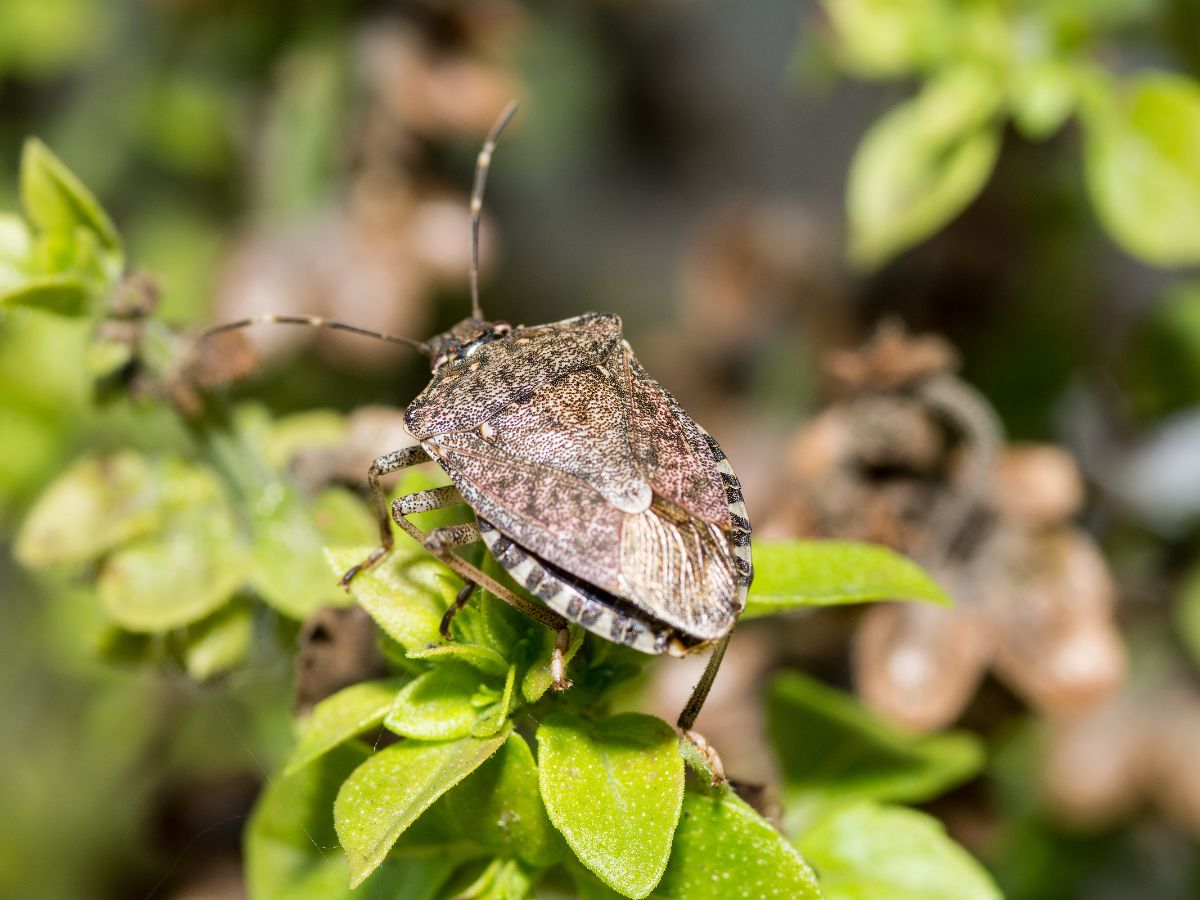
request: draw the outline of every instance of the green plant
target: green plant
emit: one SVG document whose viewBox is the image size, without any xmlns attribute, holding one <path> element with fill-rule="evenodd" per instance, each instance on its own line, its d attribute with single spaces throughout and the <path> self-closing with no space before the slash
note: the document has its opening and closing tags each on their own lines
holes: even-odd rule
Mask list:
<svg viewBox="0 0 1200 900">
<path fill-rule="evenodd" d="M 567 654 L 573 688 L 551 693 L 552 634 L 485 591 L 453 619 L 453 642 L 443 642 L 437 627 L 459 588 L 456 577 L 403 534 L 388 561 L 354 581 L 349 599 L 334 588 L 338 574 L 363 557 L 371 537 L 370 516 L 341 488 L 304 488 L 287 465 L 298 449 L 337 441 L 345 428 L 342 417 L 317 411 L 277 420 L 256 406 L 226 407 L 195 359 L 196 345 L 158 320 L 143 282 L 127 274 L 117 231 L 86 189 L 41 144 L 29 144 L 20 175 L 25 218 L 5 217 L 3 311 L 7 318 L 55 315 L 87 323 L 81 338 L 103 411 L 138 423 L 62 471 L 33 505 L 17 536 L 17 556 L 52 579 L 82 573 L 110 621 L 99 647 L 111 659 L 177 664 L 199 681 L 237 670 L 265 633 L 283 647 L 300 622 L 325 604 L 355 602 L 374 620 L 388 675 L 336 691 L 299 722 L 292 754 L 262 794 L 245 834 L 248 882 L 253 897 L 527 897 L 542 885 L 586 896 L 722 897 L 731 895 L 850 898 L 869 890 L 915 891 L 932 880 L 960 898 L 997 896 L 983 870 L 923 815 L 880 804 L 925 800 L 974 774 L 982 763 L 978 744 L 965 734 L 915 738 L 891 729 L 836 692 L 788 674 L 771 691 L 772 732 L 785 769 L 790 810 L 786 837 L 710 773 L 668 724 L 649 715 L 614 711 L 621 690 L 642 672 L 649 658 L 576 631 Z M 895 598 L 947 603 L 945 595 L 914 563 L 885 549 L 856 543 L 757 542 L 759 574 L 745 610 L 748 619 L 809 607 Z M 495 578 L 507 580 L 504 570 L 480 552 L 476 561 Z M 400 485 L 405 492 L 432 484 L 417 472 Z M 433 512 L 421 524 L 443 524 L 451 513 Z M 800 852 L 819 860 L 820 882 Z"/>
<path fill-rule="evenodd" d="M 876 267 L 930 236 L 959 214 L 981 192 L 995 166 L 1007 124 L 1028 140 L 1042 141 L 1056 134 L 1073 116 L 1080 123 L 1086 188 L 1098 217 L 1110 235 L 1124 250 L 1151 264 L 1177 267 L 1200 262 L 1200 87 L 1186 76 L 1162 72 L 1124 73 L 1107 64 L 1105 35 L 1146 18 L 1154 4 L 1148 0 L 1021 2 L 981 0 L 824 0 L 834 57 L 840 68 L 853 76 L 872 79 L 915 78 L 920 85 L 916 96 L 890 110 L 866 133 L 851 164 L 847 197 L 851 257 L 864 267 Z"/>
</svg>

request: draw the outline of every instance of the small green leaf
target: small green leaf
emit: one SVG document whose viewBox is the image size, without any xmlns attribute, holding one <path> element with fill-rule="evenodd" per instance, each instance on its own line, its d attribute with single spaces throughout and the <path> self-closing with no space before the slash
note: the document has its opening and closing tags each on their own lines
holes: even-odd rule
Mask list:
<svg viewBox="0 0 1200 900">
<path fill-rule="evenodd" d="M 253 610 L 244 602 L 235 602 L 227 605 L 212 615 L 189 627 L 184 652 L 184 661 L 188 674 L 197 681 L 204 681 L 226 672 L 238 665 L 245 657 L 250 647 L 253 636 L 254 624 Z"/>
<path fill-rule="evenodd" d="M 540 699 L 553 685 L 552 666 L 552 658 L 556 642 L 556 634 L 546 629 L 546 636 L 541 642 L 539 653 L 525 672 L 521 685 L 521 693 L 526 702 L 533 703 Z M 583 644 L 585 633 L 583 629 L 572 625 L 570 629 L 570 640 L 564 657 L 565 663 L 569 664 L 574 658 Z"/>
<path fill-rule="evenodd" d="M 1103 225 L 1126 251 L 1154 265 L 1176 266 L 1200 263 L 1200 85 L 1188 78 L 1159 74 L 1141 77 L 1123 96 L 1102 88 L 1091 92 L 1084 108 L 1085 142 L 1085 168 L 1089 191 Z"/>
<path fill-rule="evenodd" d="M 18 285 L 0 293 L 0 307 L 22 307 L 69 317 L 82 315 L 88 309 L 89 291 L 83 280 L 71 275 L 46 275 L 29 278 Z"/>
<path fill-rule="evenodd" d="M 407 684 L 395 697 L 384 721 L 386 728 L 399 735 L 418 740 L 441 741 L 468 736 L 481 716 L 480 708 L 474 701 L 482 686 L 482 677 L 478 670 L 461 662 L 447 661 L 420 675 Z"/>
<path fill-rule="evenodd" d="M 400 553 L 368 571 L 360 573 L 350 584 L 350 595 L 390 637 L 407 650 L 441 642 L 439 628 L 443 613 L 457 592 L 456 579 L 443 565 L 427 555 Z M 364 560 L 373 548 L 368 546 L 326 548 L 326 558 L 337 577 Z"/>
<path fill-rule="evenodd" d="M 949 606 L 951 600 L 915 562 L 884 546 L 862 543 L 816 540 L 812 541 L 761 541 L 754 544 L 755 574 L 742 618 L 751 618 L 803 607 L 836 605 L 883 600 L 917 600 Z"/>
<path fill-rule="evenodd" d="M 1081 72 L 1070 62 L 1052 57 L 1029 65 L 1017 67 L 1013 74 L 1009 97 L 1014 122 L 1024 135 L 1031 140 L 1043 140 L 1057 132 L 1074 111 L 1079 100 Z"/>
<path fill-rule="evenodd" d="M 982 189 L 994 167 L 1000 145 L 999 104 L 1002 96 L 994 77 L 981 69 L 959 68 L 937 77 L 915 98 L 894 109 L 873 125 L 858 147 L 851 165 L 847 195 L 851 258 L 862 266 L 875 267 L 932 235 L 960 213 Z"/>
<path fill-rule="evenodd" d="M 527 900 L 531 900 L 534 896 L 532 889 L 534 878 L 514 859 L 495 859 L 467 886 L 452 893 L 455 900 Z"/>
<path fill-rule="evenodd" d="M 1190 654 L 1194 663 L 1200 666 L 1200 566 L 1194 567 L 1184 579 L 1178 593 L 1174 611 L 1176 628 L 1185 647 Z"/>
<path fill-rule="evenodd" d="M 608 885 L 631 898 L 645 897 L 655 888 L 665 871 L 682 802 L 684 767 L 677 748 L 675 732 L 664 722 L 648 715 L 625 713 L 592 724 L 563 713 L 547 717 L 538 728 L 540 790 L 549 816 L 581 862 Z"/>
<path fill-rule="evenodd" d="M 405 741 L 381 750 L 357 768 L 343 784 L 334 803 L 334 817 L 338 838 L 347 855 L 352 887 L 357 887 L 378 867 L 402 833 L 420 817 L 437 799 L 485 762 L 506 740 L 511 729 L 506 728 L 494 736 L 484 739 L 471 738 L 431 744 Z"/>
<path fill-rule="evenodd" d="M 989 875 L 975 859 L 947 836 L 939 821 L 915 810 L 865 803 L 858 803 L 834 808 L 798 838 L 797 845 L 821 875 L 821 885 L 827 900 L 857 900 L 876 897 L 892 900 L 1000 900 L 1001 895 Z"/>
<path fill-rule="evenodd" d="M 536 867 L 549 866 L 567 854 L 566 845 L 549 820 L 539 791 L 538 772 L 529 744 L 519 735 L 511 733 L 506 742 L 495 755 L 443 797 L 435 808 L 437 816 L 447 827 L 448 832 L 466 837 L 497 856 L 518 858 Z"/>
<path fill-rule="evenodd" d="M 29 219 L 36 227 L 44 231 L 73 232 L 80 227 L 94 233 L 106 249 L 120 257 L 121 249 L 120 239 L 112 222 L 91 193 L 41 141 L 31 137 L 25 144 L 22 157 L 20 175 L 20 191 L 22 204 Z"/>
<path fill-rule="evenodd" d="M 983 765 L 983 750 L 977 737 L 960 731 L 936 735 L 909 735 L 862 707 L 851 697 L 790 671 L 774 679 L 768 697 L 769 729 L 782 766 L 786 786 L 796 812 L 804 802 L 848 797 L 915 802 L 927 800 L 972 777 Z"/>
<path fill-rule="evenodd" d="M 47 568 L 90 561 L 137 537 L 149 534 L 164 524 L 166 513 L 163 508 L 160 475 L 145 457 L 130 450 L 113 454 L 86 458 L 71 464 L 40 496 L 22 525 L 15 542 L 15 555 L 25 565 L 36 568 Z"/>
<path fill-rule="evenodd" d="M 359 683 L 346 688 L 319 702 L 301 725 L 297 745 L 286 766 L 285 775 L 291 775 L 349 739 L 381 725 L 398 692 L 408 680 L 407 676 Z"/>
<path fill-rule="evenodd" d="M 163 631 L 200 620 L 225 604 L 245 578 L 245 557 L 236 541 L 236 521 L 224 505 L 213 503 L 176 513 L 161 532 L 135 541 L 111 556 L 104 565 L 98 580 L 99 597 L 107 613 L 122 627 L 135 632 Z"/>
<path fill-rule="evenodd" d="M 504 685 L 499 700 L 486 707 L 472 726 L 471 731 L 473 735 L 483 737 L 494 733 L 499 730 L 507 719 L 512 709 L 516 671 L 516 664 L 509 667 Z"/>
<path fill-rule="evenodd" d="M 502 655 L 490 647 L 460 642 L 451 642 L 431 645 L 410 650 L 406 653 L 407 658 L 438 662 L 451 659 L 460 661 L 472 666 L 487 675 L 502 676 L 506 674 L 508 667 Z"/>
<path fill-rule="evenodd" d="M 654 897 L 723 900 L 730 897 L 785 897 L 793 900 L 820 900 L 822 894 L 812 871 L 797 851 L 766 821 L 731 791 L 689 792 L 684 795 L 682 816 L 675 837 L 670 863 Z"/>
<path fill-rule="evenodd" d="M 821 0 L 833 30 L 839 62 L 848 72 L 863 77 L 893 77 L 917 71 L 945 54 L 952 39 L 955 9 L 943 0 Z"/>
</svg>

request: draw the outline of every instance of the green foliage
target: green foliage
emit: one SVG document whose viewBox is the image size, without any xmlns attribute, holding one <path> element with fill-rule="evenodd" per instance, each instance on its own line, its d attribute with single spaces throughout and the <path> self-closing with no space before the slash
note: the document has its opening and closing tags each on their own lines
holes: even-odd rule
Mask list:
<svg viewBox="0 0 1200 900">
<path fill-rule="evenodd" d="M 906 733 L 865 709 L 855 699 L 792 671 L 778 676 L 768 694 L 769 727 L 778 752 L 793 813 L 809 814 L 814 805 L 850 798 L 911 802 L 927 801 L 978 773 L 984 762 L 979 739 L 966 733 L 919 735 Z"/>
<path fill-rule="evenodd" d="M 877 897 L 892 900 L 999 900 L 1001 895 L 984 869 L 962 848 L 948 838 L 940 822 L 918 811 L 866 802 L 834 806 L 799 837 L 796 844 L 821 875 L 821 884 L 826 900 L 857 900 Z"/>
<path fill-rule="evenodd" d="M 1142 416 L 1156 417 L 1176 412 L 1190 407 L 1200 395 L 1200 282 L 1192 280 L 1174 286 L 1156 305 L 1135 333 L 1123 376 L 1124 385 Z"/>
<path fill-rule="evenodd" d="M 916 97 L 888 112 L 866 134 L 852 161 L 847 197 L 851 258 L 872 269 L 927 238 L 958 215 L 983 189 L 996 163 L 1003 124 L 1010 119 L 1027 140 L 1044 140 L 1056 134 L 1073 115 L 1085 127 L 1083 149 L 1089 195 L 1106 230 L 1126 251 L 1153 265 L 1171 266 L 1200 263 L 1200 85 L 1177 74 L 1136 76 L 1127 82 L 1105 74 L 1099 63 L 1105 52 L 1104 33 L 1146 17 L 1151 3 L 1119 0 L 1105 4 L 958 2 L 951 0 L 823 0 L 836 61 L 847 73 L 864 78 L 916 77 L 923 82 Z"/>
<path fill-rule="evenodd" d="M 581 862 L 607 884 L 627 897 L 644 898 L 657 886 L 666 868 L 681 809 L 684 786 L 684 767 L 674 731 L 661 720 L 638 714 L 624 714 L 593 723 L 560 714 L 547 718 L 538 729 L 541 791 L 551 819 Z"/>
<path fill-rule="evenodd" d="M 837 605 L 878 600 L 919 600 L 948 606 L 951 601 L 920 567 L 905 557 L 883 546 L 839 541 L 759 541 L 754 546 L 756 576 L 751 586 L 743 618 L 752 618 L 804 607 Z"/>
</svg>

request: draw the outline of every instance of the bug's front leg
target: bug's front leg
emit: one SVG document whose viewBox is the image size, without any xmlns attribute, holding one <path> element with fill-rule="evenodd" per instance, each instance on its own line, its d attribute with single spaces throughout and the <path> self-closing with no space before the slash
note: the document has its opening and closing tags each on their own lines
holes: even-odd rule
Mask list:
<svg viewBox="0 0 1200 900">
<path fill-rule="evenodd" d="M 478 525 L 473 523 L 438 527 L 425 534 L 406 516 L 438 508 L 463 499 L 453 485 L 419 492 L 399 498 L 392 504 L 392 515 L 398 525 L 419 542 L 434 556 L 454 571 L 467 582 L 443 617 L 441 634 L 449 640 L 449 627 L 454 615 L 468 600 L 475 586 L 481 586 L 518 610 L 556 632 L 556 642 L 551 661 L 551 672 L 554 690 L 562 691 L 571 686 L 565 672 L 570 636 L 567 620 L 546 607 L 520 596 L 474 565 L 454 553 L 452 549 L 480 540 Z"/>
<path fill-rule="evenodd" d="M 373 462 L 368 472 L 368 479 L 379 527 L 381 544 L 364 561 L 354 566 L 345 573 L 340 580 L 340 585 L 346 587 L 361 572 L 374 566 L 387 555 L 393 544 L 393 536 L 387 508 L 386 497 L 380 482 L 382 476 L 401 469 L 429 461 L 429 457 L 419 445 L 391 452 L 379 457 Z"/>
<path fill-rule="evenodd" d="M 724 782 L 726 778 L 722 762 L 716 751 L 702 735 L 693 729 L 694 724 L 710 691 L 728 645 L 731 635 L 727 634 L 715 647 L 702 675 L 677 721 L 677 726 L 685 739 L 691 743 L 706 759 L 711 769 L 714 786 Z"/>
</svg>

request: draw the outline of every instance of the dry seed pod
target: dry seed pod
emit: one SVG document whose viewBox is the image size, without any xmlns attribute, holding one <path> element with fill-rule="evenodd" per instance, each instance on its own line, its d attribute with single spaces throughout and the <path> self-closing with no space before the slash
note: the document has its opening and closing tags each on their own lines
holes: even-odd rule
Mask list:
<svg viewBox="0 0 1200 900">
<path fill-rule="evenodd" d="M 989 643 L 973 614 L 965 608 L 948 609 L 913 603 L 889 603 L 873 607 L 864 615 L 855 638 L 853 654 L 856 687 L 867 704 L 896 722 L 921 730 L 936 729 L 955 720 L 978 686 L 987 663 Z"/>
</svg>

